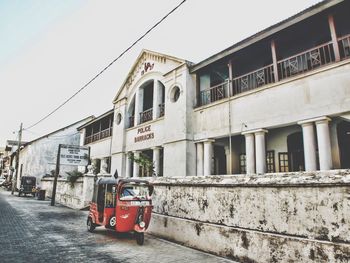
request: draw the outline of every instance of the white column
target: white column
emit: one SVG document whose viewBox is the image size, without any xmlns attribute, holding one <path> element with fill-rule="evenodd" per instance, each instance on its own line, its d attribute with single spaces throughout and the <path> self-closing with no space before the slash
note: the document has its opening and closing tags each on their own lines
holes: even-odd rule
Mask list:
<svg viewBox="0 0 350 263">
<path fill-rule="evenodd" d="M 226 174 L 232 174 L 231 167 L 231 163 L 230 158 L 231 158 L 230 154 L 230 150 L 229 146 L 225 146 L 225 150 L 226 162 Z"/>
<path fill-rule="evenodd" d="M 214 155 L 213 144 L 214 140 L 207 140 L 203 142 L 204 146 L 204 150 L 203 169 L 203 174 L 204 176 L 211 175 L 213 171 L 213 164 L 212 166 L 213 160 L 213 153 Z"/>
<path fill-rule="evenodd" d="M 101 158 L 100 170 L 100 174 L 105 174 L 103 175 L 107 174 L 108 163 L 107 162 L 107 158 Z"/>
<path fill-rule="evenodd" d="M 131 153 L 126 153 L 126 168 L 125 177 L 127 178 L 131 177 L 131 166 L 132 162 L 130 158 L 129 159 L 129 154 Z"/>
<path fill-rule="evenodd" d="M 254 134 L 252 133 L 242 133 L 245 137 L 246 156 L 246 173 L 249 174 L 254 174 L 255 172 L 255 151 L 254 138 Z"/>
<path fill-rule="evenodd" d="M 258 174 L 262 174 L 266 172 L 266 156 L 265 137 L 265 133 L 267 133 L 267 130 L 262 129 L 255 132 L 255 137 L 256 157 L 256 173 Z"/>
<path fill-rule="evenodd" d="M 153 160 L 155 176 L 159 176 L 160 166 L 160 147 L 156 147 L 152 148 L 153 150 Z"/>
<path fill-rule="evenodd" d="M 317 169 L 316 160 L 316 146 L 314 130 L 314 123 L 309 121 L 310 122 L 306 122 L 301 122 L 297 123 L 302 126 L 303 138 L 304 151 L 305 165 L 305 171 L 314 171 Z"/>
<path fill-rule="evenodd" d="M 139 89 L 136 91 L 135 98 L 135 114 L 134 121 L 136 127 L 139 123 L 140 125 L 140 112 L 142 112 L 143 108 L 143 89 Z"/>
<path fill-rule="evenodd" d="M 139 166 L 134 160 L 133 165 L 133 177 L 139 177 Z M 140 153 L 141 152 L 137 151 L 132 152 L 134 153 L 134 158 L 139 158 L 140 154 Z"/>
<path fill-rule="evenodd" d="M 317 138 L 318 144 L 319 156 L 320 166 L 320 170 L 329 170 L 333 168 L 332 159 L 331 148 L 330 135 L 328 122 L 332 119 L 330 119 L 326 117 L 324 118 L 316 121 Z"/>
<path fill-rule="evenodd" d="M 202 176 L 203 174 L 203 163 L 204 155 L 203 144 L 202 142 L 198 142 L 197 144 L 196 142 L 196 157 L 197 173 L 196 171 L 197 176 Z"/>
<path fill-rule="evenodd" d="M 154 80 L 153 89 L 153 120 L 157 119 L 159 116 L 159 107 L 161 95 L 160 93 L 161 91 L 160 82 L 158 80 Z"/>
</svg>

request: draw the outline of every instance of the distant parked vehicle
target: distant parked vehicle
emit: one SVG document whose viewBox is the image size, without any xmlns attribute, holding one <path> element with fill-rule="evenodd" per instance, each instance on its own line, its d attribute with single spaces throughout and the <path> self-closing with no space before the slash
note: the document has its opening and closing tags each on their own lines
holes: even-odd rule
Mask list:
<svg viewBox="0 0 350 263">
<path fill-rule="evenodd" d="M 18 194 L 18 196 L 21 196 L 21 194 L 27 195 L 25 194 L 31 194 L 34 196 L 35 196 L 36 190 L 36 177 L 30 176 L 24 176 L 21 178 L 21 182 Z"/>
</svg>

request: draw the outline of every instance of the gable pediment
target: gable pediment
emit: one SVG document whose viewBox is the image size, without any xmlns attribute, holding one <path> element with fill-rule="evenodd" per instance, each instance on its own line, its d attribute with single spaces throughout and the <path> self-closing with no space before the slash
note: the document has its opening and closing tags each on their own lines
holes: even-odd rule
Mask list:
<svg viewBox="0 0 350 263">
<path fill-rule="evenodd" d="M 120 95 L 125 96 L 127 90 L 141 78 L 148 73 L 155 72 L 159 72 L 163 74 L 182 64 L 186 62 L 185 60 L 166 55 L 151 51 L 143 50 L 131 68 L 125 80 L 119 90 L 113 101 L 114 102 L 120 100 Z"/>
</svg>

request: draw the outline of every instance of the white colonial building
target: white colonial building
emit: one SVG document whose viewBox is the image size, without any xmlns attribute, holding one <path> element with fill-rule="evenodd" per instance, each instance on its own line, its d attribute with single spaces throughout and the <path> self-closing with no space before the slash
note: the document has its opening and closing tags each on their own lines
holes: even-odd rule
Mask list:
<svg viewBox="0 0 350 263">
<path fill-rule="evenodd" d="M 23 143 L 22 144 L 19 156 L 18 174 L 17 183 L 17 188 L 20 188 L 21 176 L 35 176 L 37 179 L 37 184 L 40 184 L 40 180 L 45 176 L 53 176 L 56 166 L 57 155 L 59 144 L 75 145 L 79 145 L 81 136 L 77 129 L 80 126 L 93 119 L 93 116 L 89 116 L 72 124 L 47 134 L 29 142 Z M 64 177 L 68 175 L 65 173 L 76 169 L 75 166 L 60 165 L 60 175 Z"/>
<path fill-rule="evenodd" d="M 128 177 L 150 176 L 149 172 L 141 169 L 135 160 L 142 154 L 153 161 L 155 175 L 160 176 L 182 176 L 205 175 L 327 170 L 350 167 L 350 1 L 333 0 L 322 2 L 265 30 L 258 33 L 197 64 L 181 59 L 146 50 L 142 51 L 113 100 L 114 108 L 113 130 L 110 149 L 112 174 L 116 169 L 120 175 Z"/>
</svg>

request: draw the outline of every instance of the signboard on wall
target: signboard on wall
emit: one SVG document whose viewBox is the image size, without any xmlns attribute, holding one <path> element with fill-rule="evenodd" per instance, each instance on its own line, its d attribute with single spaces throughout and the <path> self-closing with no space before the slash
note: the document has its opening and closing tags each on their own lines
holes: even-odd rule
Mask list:
<svg viewBox="0 0 350 263">
<path fill-rule="evenodd" d="M 87 166 L 89 161 L 89 147 L 78 146 L 72 145 L 62 145 L 64 144 L 60 145 L 60 156 L 59 154 L 60 161 L 60 165 L 68 165 L 83 166 Z"/>
</svg>

